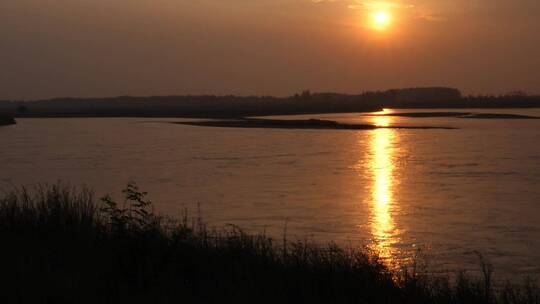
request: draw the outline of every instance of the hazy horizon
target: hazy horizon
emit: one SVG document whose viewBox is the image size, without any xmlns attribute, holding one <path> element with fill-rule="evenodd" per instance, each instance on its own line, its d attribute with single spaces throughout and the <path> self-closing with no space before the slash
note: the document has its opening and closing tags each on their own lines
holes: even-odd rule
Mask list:
<svg viewBox="0 0 540 304">
<path fill-rule="evenodd" d="M 516 89 L 537 95 L 540 91 L 540 35 L 536 32 L 540 25 L 540 3 L 533 0 L 510 1 L 418 0 L 405 1 L 317 0 L 262 0 L 256 1 L 234 0 L 151 0 L 70 1 L 66 0 L 18 0 L 0 2 L 0 17 L 2 21 L 0 49 L 0 99 L 43 99 L 57 97 L 84 97 L 217 94 L 288 96 L 305 89 L 320 92 L 358 93 L 364 91 L 409 87 L 443 86 L 459 88 L 465 94 L 502 94 Z M 392 17 L 383 31 L 370 25 L 372 15 L 382 9 Z"/>
</svg>

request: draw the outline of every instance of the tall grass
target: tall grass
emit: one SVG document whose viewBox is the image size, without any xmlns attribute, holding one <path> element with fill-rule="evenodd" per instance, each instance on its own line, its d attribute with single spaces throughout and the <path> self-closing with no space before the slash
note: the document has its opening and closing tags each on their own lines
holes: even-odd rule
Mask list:
<svg viewBox="0 0 540 304">
<path fill-rule="evenodd" d="M 453 280 L 421 274 L 413 270 L 393 274 L 374 254 L 360 250 L 341 248 L 335 245 L 319 246 L 298 242 L 276 241 L 263 235 L 248 235 L 232 225 L 216 231 L 207 229 L 200 219 L 190 220 L 186 217 L 177 221 L 160 217 L 152 212 L 152 203 L 132 183 L 124 190 L 125 202 L 119 204 L 109 197 L 95 200 L 91 192 L 57 185 L 28 190 L 23 188 L 0 197 L 0 303 L 116 303 L 120 302 L 143 303 L 291 303 L 540 303 L 538 289 L 532 280 L 518 286 L 508 284 L 500 288 L 493 288 L 490 267 L 484 262 L 483 277 L 474 279 L 462 273 Z"/>
</svg>

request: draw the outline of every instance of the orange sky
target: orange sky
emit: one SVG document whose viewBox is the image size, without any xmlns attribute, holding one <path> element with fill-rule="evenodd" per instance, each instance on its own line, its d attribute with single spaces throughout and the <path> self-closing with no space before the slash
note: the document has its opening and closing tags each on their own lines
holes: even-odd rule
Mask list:
<svg viewBox="0 0 540 304">
<path fill-rule="evenodd" d="M 540 0 L 432 0 L 384 1 L 242 0 L 17 0 L 0 2 L 0 99 L 32 99 L 65 96 L 164 95 L 187 94 L 249 94 L 288 95 L 305 89 L 353 93 L 368 90 L 415 86 L 450 86 L 460 88 L 466 93 L 502 93 L 517 89 L 540 94 Z M 371 15 L 382 6 L 392 15 L 392 24 L 383 31 L 374 30 L 370 25 Z"/>
</svg>

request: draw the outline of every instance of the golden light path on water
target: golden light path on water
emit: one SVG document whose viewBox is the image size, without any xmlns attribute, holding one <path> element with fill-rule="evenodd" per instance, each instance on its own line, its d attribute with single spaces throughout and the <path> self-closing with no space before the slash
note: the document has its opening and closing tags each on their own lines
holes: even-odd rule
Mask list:
<svg viewBox="0 0 540 304">
<path fill-rule="evenodd" d="M 394 187 L 396 182 L 394 173 L 395 169 L 395 148 L 392 146 L 396 136 L 396 130 L 391 129 L 382 128 L 372 131 L 369 141 L 371 159 L 367 162 L 372 175 L 370 211 L 370 226 L 373 242 L 373 249 L 391 266 L 396 261 L 397 253 L 395 246 L 399 239 L 397 233 L 397 229 L 392 214 L 397 208 L 394 196 Z M 389 116 L 374 116 L 373 123 L 378 126 L 389 126 L 391 122 Z"/>
</svg>

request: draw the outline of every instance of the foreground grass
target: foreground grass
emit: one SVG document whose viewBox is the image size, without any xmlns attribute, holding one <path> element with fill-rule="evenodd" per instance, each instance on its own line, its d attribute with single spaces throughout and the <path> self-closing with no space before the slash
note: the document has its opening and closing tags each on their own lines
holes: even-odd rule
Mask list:
<svg viewBox="0 0 540 304">
<path fill-rule="evenodd" d="M 262 235 L 248 235 L 233 226 L 220 231 L 210 231 L 198 220 L 189 222 L 186 218 L 177 222 L 158 217 L 152 213 L 151 204 L 133 184 L 124 191 L 126 202 L 121 207 L 108 197 L 96 202 L 88 190 L 77 191 L 61 186 L 42 187 L 30 192 L 24 189 L 0 196 L 0 303 L 116 303 L 120 302 L 143 303 L 338 303 L 540 303 L 538 288 L 531 281 L 516 287 L 509 284 L 500 288 L 493 288 L 489 266 L 483 268 L 484 276 L 476 279 L 460 274 L 454 279 L 429 277 L 412 272 L 397 274 L 391 272 L 372 254 L 351 249 L 342 249 L 334 245 L 322 247 L 301 243 L 276 242 Z"/>
</svg>

